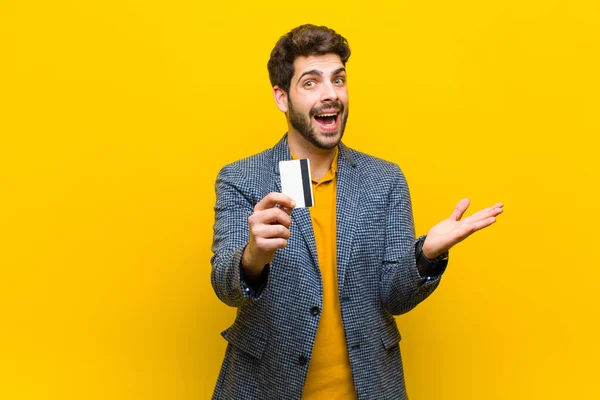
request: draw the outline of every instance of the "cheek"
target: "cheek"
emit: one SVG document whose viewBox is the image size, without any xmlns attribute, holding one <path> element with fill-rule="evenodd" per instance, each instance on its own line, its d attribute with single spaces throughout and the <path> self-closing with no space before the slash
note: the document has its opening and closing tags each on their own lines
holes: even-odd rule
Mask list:
<svg viewBox="0 0 600 400">
<path fill-rule="evenodd" d="M 297 94 L 292 100 L 292 104 L 295 111 L 304 114 L 308 114 L 312 108 L 314 104 L 313 100 L 311 96 L 305 95 L 301 96 Z"/>
<path fill-rule="evenodd" d="M 348 104 L 348 93 L 346 89 L 342 90 L 341 89 L 338 93 L 338 97 L 341 102 L 346 105 Z"/>
</svg>

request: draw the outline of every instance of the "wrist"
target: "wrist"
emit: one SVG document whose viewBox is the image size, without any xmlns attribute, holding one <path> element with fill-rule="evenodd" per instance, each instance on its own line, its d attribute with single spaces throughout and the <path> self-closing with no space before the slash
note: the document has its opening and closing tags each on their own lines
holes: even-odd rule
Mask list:
<svg viewBox="0 0 600 400">
<path fill-rule="evenodd" d="M 265 266 L 269 262 L 263 263 L 260 260 L 256 262 L 256 257 L 254 257 L 250 245 L 247 245 L 243 253 L 241 262 L 241 266 L 244 271 L 244 275 L 250 279 L 257 279 L 261 274 Z"/>
<path fill-rule="evenodd" d="M 427 236 L 426 235 L 424 241 L 422 244 L 421 251 L 422 253 L 427 259 L 432 260 L 444 254 L 448 254 L 448 251 L 433 250 L 429 244 L 427 240 Z"/>
<path fill-rule="evenodd" d="M 447 264 L 448 256 L 448 250 L 442 253 L 436 252 L 432 252 L 430 251 L 427 255 L 425 252 L 425 246 L 426 236 L 421 238 L 416 242 L 415 247 L 415 255 L 417 267 L 419 271 L 422 275 L 428 275 L 439 269 L 440 266 Z"/>
</svg>

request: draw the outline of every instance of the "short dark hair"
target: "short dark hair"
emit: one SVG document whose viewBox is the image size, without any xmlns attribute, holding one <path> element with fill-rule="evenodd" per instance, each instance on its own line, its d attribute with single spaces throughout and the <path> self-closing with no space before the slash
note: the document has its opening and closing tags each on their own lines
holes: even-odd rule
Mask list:
<svg viewBox="0 0 600 400">
<path fill-rule="evenodd" d="M 290 83 L 294 72 L 294 68 L 293 64 L 296 58 L 302 56 L 307 57 L 311 55 L 323 55 L 332 53 L 338 55 L 345 66 L 350 56 L 350 49 L 347 40 L 332 29 L 322 26 L 317 26 L 310 24 L 305 24 L 295 28 L 279 39 L 272 51 L 267 65 L 271 84 L 273 86 L 277 85 L 289 94 Z"/>
</svg>

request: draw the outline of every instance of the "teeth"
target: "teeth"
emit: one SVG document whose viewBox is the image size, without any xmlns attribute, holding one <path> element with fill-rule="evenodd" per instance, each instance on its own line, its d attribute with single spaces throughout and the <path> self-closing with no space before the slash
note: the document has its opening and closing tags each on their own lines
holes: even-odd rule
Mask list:
<svg viewBox="0 0 600 400">
<path fill-rule="evenodd" d="M 331 114 L 317 114 L 317 116 L 322 117 L 333 117 L 337 115 L 337 113 L 333 113 Z"/>
</svg>

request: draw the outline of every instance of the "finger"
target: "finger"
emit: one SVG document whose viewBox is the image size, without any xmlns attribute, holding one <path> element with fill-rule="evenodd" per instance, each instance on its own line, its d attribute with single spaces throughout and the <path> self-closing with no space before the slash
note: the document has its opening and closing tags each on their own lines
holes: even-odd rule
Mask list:
<svg viewBox="0 0 600 400">
<path fill-rule="evenodd" d="M 463 240 L 472 234 L 478 231 L 487 227 L 497 221 L 495 217 L 489 217 L 483 220 L 473 221 L 468 221 L 468 218 L 462 221 L 461 222 L 459 227 L 457 227 L 457 235 L 461 241 Z"/>
<path fill-rule="evenodd" d="M 291 217 L 287 213 L 282 210 L 278 208 L 272 208 L 256 212 L 249 217 L 248 220 L 250 226 L 263 225 L 276 224 L 280 224 L 288 228 L 291 223 Z"/>
<path fill-rule="evenodd" d="M 490 208 L 483 209 L 473 214 L 473 215 L 469 217 L 473 219 L 479 220 L 487 218 L 491 216 L 495 216 L 503 212 L 503 209 L 500 207 L 488 207 Z"/>
<path fill-rule="evenodd" d="M 482 210 L 479 212 L 484 211 L 496 209 L 503 209 L 503 203 L 498 203 L 490 207 L 488 207 Z"/>
<path fill-rule="evenodd" d="M 487 219 L 475 222 L 473 225 L 473 232 L 475 232 L 487 227 L 496 222 L 496 218 L 494 217 L 489 217 Z"/>
<path fill-rule="evenodd" d="M 286 212 L 279 208 L 271 208 L 256 212 L 249 217 L 248 221 L 249 225 L 253 226 L 261 224 L 280 224 L 288 228 L 291 223 L 291 217 Z"/>
<path fill-rule="evenodd" d="M 490 212 L 492 216 L 496 216 L 504 212 L 503 208 L 495 208 Z"/>
<path fill-rule="evenodd" d="M 455 221 L 459 221 L 462 217 L 469 206 L 470 205 L 470 201 L 468 198 L 464 198 L 459 201 L 454 210 L 450 218 Z"/>
<path fill-rule="evenodd" d="M 264 251 L 271 251 L 283 248 L 287 246 L 288 240 L 284 238 L 256 238 L 256 244 L 258 248 Z"/>
<path fill-rule="evenodd" d="M 283 210 L 286 214 L 291 215 L 291 214 L 293 210 L 293 208 L 290 208 L 282 206 L 283 207 L 278 207 L 282 210 Z"/>
<path fill-rule="evenodd" d="M 480 211 L 476 213 L 469 217 L 467 218 L 472 222 L 484 220 L 490 217 L 495 217 L 503 212 L 503 208 L 489 208 Z"/>
<path fill-rule="evenodd" d="M 293 209 L 296 204 L 294 200 L 289 196 L 283 193 L 271 192 L 255 205 L 254 210 L 257 211 L 265 210 L 273 207 L 277 204 L 281 206 Z"/>
<path fill-rule="evenodd" d="M 289 239 L 290 235 L 290 230 L 282 225 L 276 224 L 278 225 L 260 225 L 252 228 L 252 235 L 256 238 L 280 238 Z"/>
</svg>

